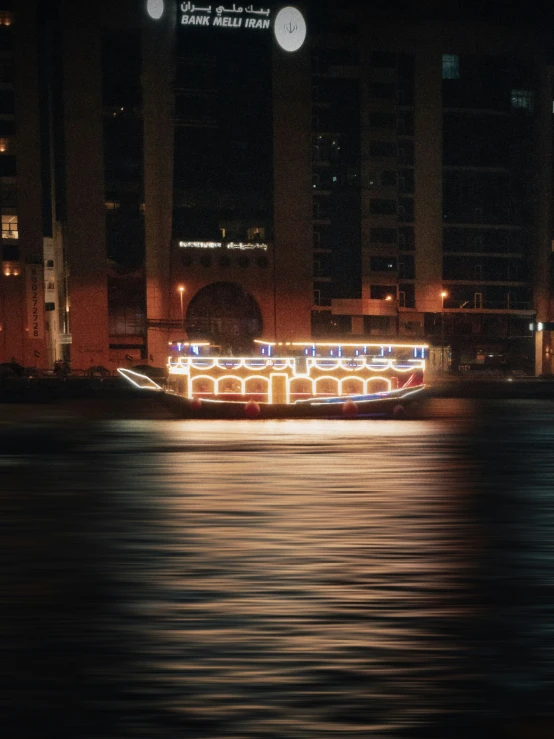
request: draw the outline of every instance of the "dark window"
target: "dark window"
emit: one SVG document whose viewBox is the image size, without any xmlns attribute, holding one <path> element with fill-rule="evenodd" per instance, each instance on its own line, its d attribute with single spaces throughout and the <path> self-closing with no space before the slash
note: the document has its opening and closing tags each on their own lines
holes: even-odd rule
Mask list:
<svg viewBox="0 0 554 739">
<path fill-rule="evenodd" d="M 380 111 L 371 111 L 368 116 L 369 124 L 372 128 L 380 128 L 389 130 L 394 129 L 395 125 L 395 120 L 394 115 Z"/>
<path fill-rule="evenodd" d="M 257 266 L 263 269 L 267 268 L 269 265 L 269 261 L 267 257 L 265 256 L 258 256 L 256 260 Z"/>
<path fill-rule="evenodd" d="M 228 268 L 231 264 L 231 260 L 229 256 L 227 255 L 222 255 L 219 259 L 219 266 L 224 268 Z"/>
<path fill-rule="evenodd" d="M 240 256 L 237 261 L 238 265 L 242 268 L 247 268 L 249 265 L 249 261 L 248 257 L 244 256 Z"/>
<path fill-rule="evenodd" d="M 414 132 L 414 115 L 412 110 L 404 110 L 398 112 L 397 125 L 397 131 L 399 135 L 404 136 L 413 136 Z"/>
<path fill-rule="evenodd" d="M 8 261 L 15 262 L 19 261 L 20 256 L 19 249 L 18 245 L 11 245 L 9 246 L 4 246 L 2 249 L 2 257 L 3 261 Z"/>
<path fill-rule="evenodd" d="M 5 50 L 13 48 L 13 43 L 12 26 L 0 26 L 0 49 Z"/>
<path fill-rule="evenodd" d="M 364 334 L 380 334 L 384 336 L 388 335 L 392 333 L 393 325 L 393 319 L 388 316 L 364 316 Z"/>
<path fill-rule="evenodd" d="M 53 302 L 46 302 L 45 305 L 45 311 L 51 311 L 55 310 L 55 303 Z"/>
<path fill-rule="evenodd" d="M 328 337 L 331 332 L 331 321 L 333 317 L 331 311 L 321 311 L 312 311 L 311 320 L 311 332 L 313 337 Z M 314 305 L 320 305 L 316 300 L 316 296 L 314 293 Z"/>
<path fill-rule="evenodd" d="M 185 253 L 181 255 L 181 264 L 186 267 L 190 267 L 193 263 L 193 259 L 192 255 L 188 253 Z"/>
<path fill-rule="evenodd" d="M 414 152 L 413 141 L 409 140 L 403 140 L 398 148 L 398 159 L 400 164 L 413 165 L 414 161 Z"/>
<path fill-rule="evenodd" d="M 378 272 L 387 272 L 396 271 L 397 267 L 397 262 L 395 257 L 376 256 L 372 256 L 370 259 L 370 267 L 371 271 Z"/>
<path fill-rule="evenodd" d="M 385 300 L 389 295 L 396 296 L 396 285 L 370 285 L 370 298 L 372 299 Z"/>
<path fill-rule="evenodd" d="M 0 82 L 4 83 L 8 83 L 13 82 L 14 78 L 14 73 L 13 60 L 10 58 L 4 58 L 0 60 Z"/>
<path fill-rule="evenodd" d="M 412 222 L 414 219 L 414 200 L 411 198 L 399 198 L 398 203 L 398 212 L 399 220 L 403 222 Z"/>
<path fill-rule="evenodd" d="M 414 174 L 414 170 L 400 170 L 399 174 L 398 183 L 398 188 L 401 193 L 413 193 L 415 187 Z"/>
<path fill-rule="evenodd" d="M 397 241 L 397 233 L 396 229 L 376 228 L 370 228 L 370 243 L 395 244 Z"/>
<path fill-rule="evenodd" d="M 415 308 L 415 288 L 413 284 L 399 284 L 399 303 L 401 307 L 411 308 Z"/>
<path fill-rule="evenodd" d="M 521 205 L 521 199 L 514 188 L 519 184 L 506 173 L 502 172 L 446 171 L 443 176 L 443 201 L 444 217 L 446 222 L 470 223 L 479 223 L 519 225 L 524 214 Z"/>
<path fill-rule="evenodd" d="M 399 260 L 398 266 L 399 276 L 400 279 L 415 279 L 415 267 L 414 256 L 411 254 L 402 254 Z"/>
<path fill-rule="evenodd" d="M 16 160 L 15 156 L 0 156 L 0 176 L 16 176 Z"/>
<path fill-rule="evenodd" d="M 376 158 L 385 158 L 396 157 L 396 144 L 391 142 L 371 142 L 369 148 L 369 152 L 371 157 Z"/>
<path fill-rule="evenodd" d="M 0 120 L 0 136 L 10 136 L 15 134 L 15 122 L 8 120 Z"/>
<path fill-rule="evenodd" d="M 401 250 L 412 251 L 415 247 L 415 239 L 413 227 L 403 227 L 399 228 L 398 235 L 398 240 L 399 246 Z"/>
<path fill-rule="evenodd" d="M 124 32 L 120 31 L 115 32 L 105 30 L 102 41 L 103 73 L 102 88 L 103 104 L 110 107 L 123 108 L 123 114 L 140 107 L 141 101 L 141 94 L 140 75 L 141 71 L 140 36 L 138 32 L 128 31 Z"/>
<path fill-rule="evenodd" d="M 370 214 L 379 215 L 391 215 L 396 214 L 396 200 L 376 199 L 378 198 L 370 200 Z"/>
<path fill-rule="evenodd" d="M 13 91 L 7 90 L 0 90 L 0 114 L 14 114 L 14 95 Z"/>
<path fill-rule="evenodd" d="M 211 255 L 205 254 L 200 257 L 200 264 L 204 267 L 210 267 L 212 263 L 212 260 Z"/>
<path fill-rule="evenodd" d="M 386 99 L 391 100 L 396 98 L 396 85 L 392 83 L 379 83 L 375 82 L 369 84 L 368 89 L 369 94 L 370 98 L 381 99 Z"/>
<path fill-rule="evenodd" d="M 528 251 L 523 232 L 499 229 L 478 229 L 448 228 L 443 231 L 443 248 L 445 252 L 464 252 L 497 253 L 501 254 L 510 253 L 517 254 Z"/>
<path fill-rule="evenodd" d="M 383 68 L 396 68 L 397 58 L 395 53 L 382 51 L 374 51 L 370 53 L 370 66 L 374 67 Z"/>
<path fill-rule="evenodd" d="M 396 171 L 390 170 L 386 170 L 382 172 L 381 178 L 381 182 L 383 186 L 390 186 L 395 187 L 397 184 L 397 176 Z"/>
</svg>

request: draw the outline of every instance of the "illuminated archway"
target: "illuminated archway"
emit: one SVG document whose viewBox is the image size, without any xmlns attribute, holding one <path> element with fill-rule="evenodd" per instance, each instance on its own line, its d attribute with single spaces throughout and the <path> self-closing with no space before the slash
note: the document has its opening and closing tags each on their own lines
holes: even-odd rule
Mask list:
<svg viewBox="0 0 554 739">
<path fill-rule="evenodd" d="M 364 390 L 364 384 L 362 378 L 353 377 L 349 377 L 342 380 L 341 395 L 359 395 L 363 394 Z"/>
<path fill-rule="evenodd" d="M 316 379 L 315 382 L 316 395 L 327 396 L 340 396 L 339 385 L 339 381 L 337 378 L 330 376 L 324 376 Z"/>
<path fill-rule="evenodd" d="M 384 377 L 376 377 L 368 380 L 367 383 L 367 392 L 372 393 L 385 392 L 391 389 L 391 380 Z"/>
<path fill-rule="evenodd" d="M 261 336 L 263 328 L 262 315 L 256 300 L 240 286 L 234 283 L 218 282 L 203 287 L 193 298 L 188 307 L 186 316 L 187 330 L 190 339 L 206 339 L 227 349 L 239 350 L 248 348 L 253 339 Z"/>
</svg>

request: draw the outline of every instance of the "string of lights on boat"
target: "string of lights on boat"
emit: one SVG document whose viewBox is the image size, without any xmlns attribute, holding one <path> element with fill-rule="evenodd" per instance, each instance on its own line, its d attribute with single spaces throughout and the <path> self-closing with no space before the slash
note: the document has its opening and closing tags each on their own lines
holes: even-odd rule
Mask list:
<svg viewBox="0 0 554 739">
<path fill-rule="evenodd" d="M 349 397 L 353 395 L 363 395 L 373 392 L 387 393 L 400 386 L 410 387 L 416 375 L 412 372 L 401 385 L 391 377 L 378 376 L 364 380 L 358 377 L 338 378 L 331 376 L 323 376 L 315 378 L 301 377 L 285 378 L 285 391 L 283 401 L 288 404 L 311 397 Z M 187 396 L 190 400 L 196 397 L 220 399 L 240 399 L 255 394 L 258 400 L 270 403 L 274 402 L 272 377 L 267 377 L 252 375 L 243 378 L 233 375 L 227 375 L 217 378 L 207 375 L 196 375 L 190 381 Z"/>
<path fill-rule="evenodd" d="M 277 357 L 271 359 L 240 357 L 201 357 L 195 358 L 187 356 L 169 357 L 168 359 L 169 373 L 174 374 L 188 374 L 190 369 L 207 370 L 211 369 L 232 370 L 243 368 L 250 370 L 259 370 L 267 368 L 274 370 L 281 370 L 290 369 L 294 374 L 301 375 L 309 374 L 311 368 L 322 370 L 331 370 L 342 369 L 347 372 L 354 373 L 364 369 L 374 372 L 390 369 L 400 372 L 408 372 L 424 366 L 424 360 L 420 358 L 409 359 L 406 363 L 398 363 L 396 359 L 373 357 L 366 357 L 354 358 L 348 357 L 331 359 L 318 357 L 314 358 L 307 358 L 302 370 L 296 357 L 285 358 Z"/>
</svg>

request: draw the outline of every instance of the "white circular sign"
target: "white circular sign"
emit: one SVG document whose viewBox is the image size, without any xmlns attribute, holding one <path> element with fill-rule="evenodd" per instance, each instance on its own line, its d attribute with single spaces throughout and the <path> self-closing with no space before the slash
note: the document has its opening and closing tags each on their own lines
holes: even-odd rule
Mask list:
<svg viewBox="0 0 554 739">
<path fill-rule="evenodd" d="M 282 9 L 277 14 L 274 24 L 274 34 L 279 45 L 286 51 L 293 52 L 299 49 L 304 43 L 306 36 L 306 23 L 301 12 L 296 8 L 288 6 Z"/>
<path fill-rule="evenodd" d="M 155 20 L 160 19 L 163 14 L 164 10 L 164 0 L 147 0 L 147 11 L 151 18 Z"/>
</svg>

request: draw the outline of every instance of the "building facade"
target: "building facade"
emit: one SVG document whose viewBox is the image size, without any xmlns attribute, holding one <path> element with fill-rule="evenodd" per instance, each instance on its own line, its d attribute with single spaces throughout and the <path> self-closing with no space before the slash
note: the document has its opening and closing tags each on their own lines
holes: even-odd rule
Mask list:
<svg viewBox="0 0 554 739">
<path fill-rule="evenodd" d="M 333 13 L 312 46 L 312 108 L 314 219 L 314 333 L 424 336 L 431 344 L 447 347 L 450 368 L 507 367 L 528 372 L 550 371 L 549 357 L 529 324 L 550 314 L 549 297 L 551 180 L 550 176 L 552 103 L 551 78 L 544 49 L 535 30 L 474 23 L 370 19 L 362 9 Z M 347 280 L 336 264 L 349 264 Z M 350 230 L 341 222 L 347 211 Z"/>
<path fill-rule="evenodd" d="M 234 18 L 223 6 L 194 14 L 189 3 L 82 3 L 17 0 L 0 12 L 0 173 L 3 262 L 0 290 L 0 360 L 45 368 L 64 358 L 76 369 L 165 363 L 168 341 L 205 337 L 234 351 L 243 350 L 254 336 L 282 340 L 334 337 L 429 340 L 435 369 L 508 368 L 538 374 L 552 371 L 550 333 L 529 328 L 552 319 L 550 275 L 552 246 L 552 68 L 537 27 L 411 18 L 370 15 L 363 2 L 301 6 L 309 28 L 305 43 L 291 53 L 276 43 L 273 26 L 281 5 L 250 6 Z"/>
</svg>

